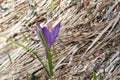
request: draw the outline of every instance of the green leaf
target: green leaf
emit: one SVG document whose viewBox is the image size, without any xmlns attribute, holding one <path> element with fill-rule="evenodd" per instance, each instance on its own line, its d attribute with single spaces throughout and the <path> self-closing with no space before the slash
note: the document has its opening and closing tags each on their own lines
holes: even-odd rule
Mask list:
<svg viewBox="0 0 120 80">
<path fill-rule="evenodd" d="M 15 44 L 16 44 L 21 47 L 22 47 L 26 50 L 32 53 L 36 56 L 39 61 L 43 66 L 48 74 L 49 76 L 49 73 L 45 65 L 41 59 L 37 54 L 37 52 L 35 52 L 30 48 L 29 48 L 26 46 L 22 44 L 17 41 L 15 41 L 11 39 L 8 40 L 10 41 Z"/>
<path fill-rule="evenodd" d="M 9 53 L 8 55 L 8 59 L 9 57 L 10 64 L 12 64 L 12 59 Z"/>
<path fill-rule="evenodd" d="M 45 46 L 46 50 L 47 53 L 46 53 L 48 57 L 48 65 L 50 77 L 54 76 L 53 75 L 53 70 L 52 61 L 52 57 L 49 46 L 48 45 L 40 29 L 38 29 L 39 33 L 40 36 Z"/>
</svg>

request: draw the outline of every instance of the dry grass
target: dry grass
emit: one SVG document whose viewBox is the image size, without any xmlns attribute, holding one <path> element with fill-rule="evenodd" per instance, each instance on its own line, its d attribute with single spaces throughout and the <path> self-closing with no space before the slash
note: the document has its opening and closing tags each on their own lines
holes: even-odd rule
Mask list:
<svg viewBox="0 0 120 80">
<path fill-rule="evenodd" d="M 104 80 L 119 80 L 120 78 L 120 22 L 120 1 L 118 0 L 84 0 L 80 2 L 76 0 L 75 1 L 71 0 L 64 0 L 62 1 L 58 0 L 55 2 L 56 4 L 55 10 L 52 12 L 50 8 L 50 4 L 51 0 L 37 0 L 37 4 L 36 13 L 32 15 L 30 11 L 28 15 L 28 12 L 29 8 L 30 8 L 28 4 L 28 0 L 4 0 L 1 4 L 2 6 L 3 4 L 5 8 L 9 8 L 6 10 L 1 10 L 0 8 L 0 35 L 3 35 L 9 38 L 12 38 L 30 47 L 37 51 L 38 51 L 39 55 L 42 56 L 42 57 L 45 62 L 45 56 L 43 47 L 42 47 L 37 38 L 34 31 L 35 22 L 39 22 L 43 24 L 41 25 L 48 23 L 46 22 L 52 21 L 54 24 L 60 21 L 61 21 L 62 25 L 61 30 L 57 39 L 55 45 L 58 51 L 58 57 L 55 57 L 57 56 L 53 54 L 54 69 L 55 74 L 55 78 L 58 80 L 77 80 L 79 75 L 81 78 L 81 80 L 90 80 L 92 75 L 92 71 L 96 71 L 98 77 L 100 74 L 104 76 Z M 28 52 L 27 52 L 20 47 L 12 44 L 4 38 L 0 37 L 0 80 L 23 80 L 28 72 L 31 74 L 35 72 L 35 71 L 39 69 L 39 72 L 35 73 L 40 79 L 41 80 L 47 80 L 48 78 L 47 73 L 46 75 L 45 71 L 36 58 Z M 11 56 L 13 61 L 13 64 L 9 64 L 9 61 L 7 57 L 8 52 Z M 29 41 L 25 41 L 21 32 L 22 32 L 27 36 Z"/>
</svg>

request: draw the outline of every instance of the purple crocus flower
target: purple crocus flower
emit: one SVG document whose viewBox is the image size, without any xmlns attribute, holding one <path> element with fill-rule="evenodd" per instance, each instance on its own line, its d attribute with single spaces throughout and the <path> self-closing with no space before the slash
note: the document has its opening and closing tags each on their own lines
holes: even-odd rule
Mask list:
<svg viewBox="0 0 120 80">
<path fill-rule="evenodd" d="M 59 29 L 60 31 L 60 25 L 61 27 L 60 21 L 55 27 L 51 27 L 53 26 L 49 24 L 47 26 L 43 27 L 41 27 L 39 23 L 36 24 L 37 26 L 35 30 L 37 35 L 39 39 L 42 43 L 43 45 L 43 41 L 42 41 L 40 36 L 39 33 L 38 29 L 40 29 L 43 35 L 46 40 L 46 41 L 50 49 L 55 40 L 58 35 Z"/>
</svg>

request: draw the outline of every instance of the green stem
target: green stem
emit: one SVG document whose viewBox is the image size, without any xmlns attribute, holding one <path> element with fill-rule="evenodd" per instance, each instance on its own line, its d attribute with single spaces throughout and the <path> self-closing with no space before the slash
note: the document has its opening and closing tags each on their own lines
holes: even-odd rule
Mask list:
<svg viewBox="0 0 120 80">
<path fill-rule="evenodd" d="M 47 54 L 48 58 L 47 57 L 48 62 L 47 60 L 48 64 L 49 72 L 51 78 L 53 75 L 53 70 L 52 61 L 52 57 L 49 46 L 48 45 L 41 31 L 39 29 L 39 33 L 42 40 L 44 44 Z"/>
</svg>

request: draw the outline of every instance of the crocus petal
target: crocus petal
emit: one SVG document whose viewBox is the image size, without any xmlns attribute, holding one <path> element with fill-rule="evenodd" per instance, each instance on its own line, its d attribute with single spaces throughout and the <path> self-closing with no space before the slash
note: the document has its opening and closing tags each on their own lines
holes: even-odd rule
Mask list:
<svg viewBox="0 0 120 80">
<path fill-rule="evenodd" d="M 38 39 L 42 42 L 43 45 L 43 43 L 39 34 L 38 28 L 36 27 L 35 26 L 35 30 L 37 37 L 38 35 Z"/>
<path fill-rule="evenodd" d="M 39 23 L 36 23 L 37 26 L 35 30 L 39 40 L 41 41 L 43 45 L 44 45 L 44 44 L 39 34 L 39 31 L 40 29 L 49 47 L 51 48 L 52 45 L 58 35 L 58 34 L 61 24 L 59 23 L 53 28 L 51 24 L 49 24 L 47 25 L 52 27 L 49 29 L 46 27 L 44 27 L 42 28 Z M 38 29 L 39 29 L 39 30 L 38 31 Z"/>
<path fill-rule="evenodd" d="M 52 37 L 50 38 L 52 38 L 51 42 L 53 45 L 53 43 L 58 35 L 58 33 L 60 29 L 61 24 L 59 23 L 53 28 L 51 28 L 51 33 Z"/>
<path fill-rule="evenodd" d="M 53 46 L 52 45 L 51 40 L 51 34 L 49 30 L 48 31 L 47 27 L 43 27 L 42 30 L 43 36 L 44 36 L 49 47 Z"/>
</svg>

